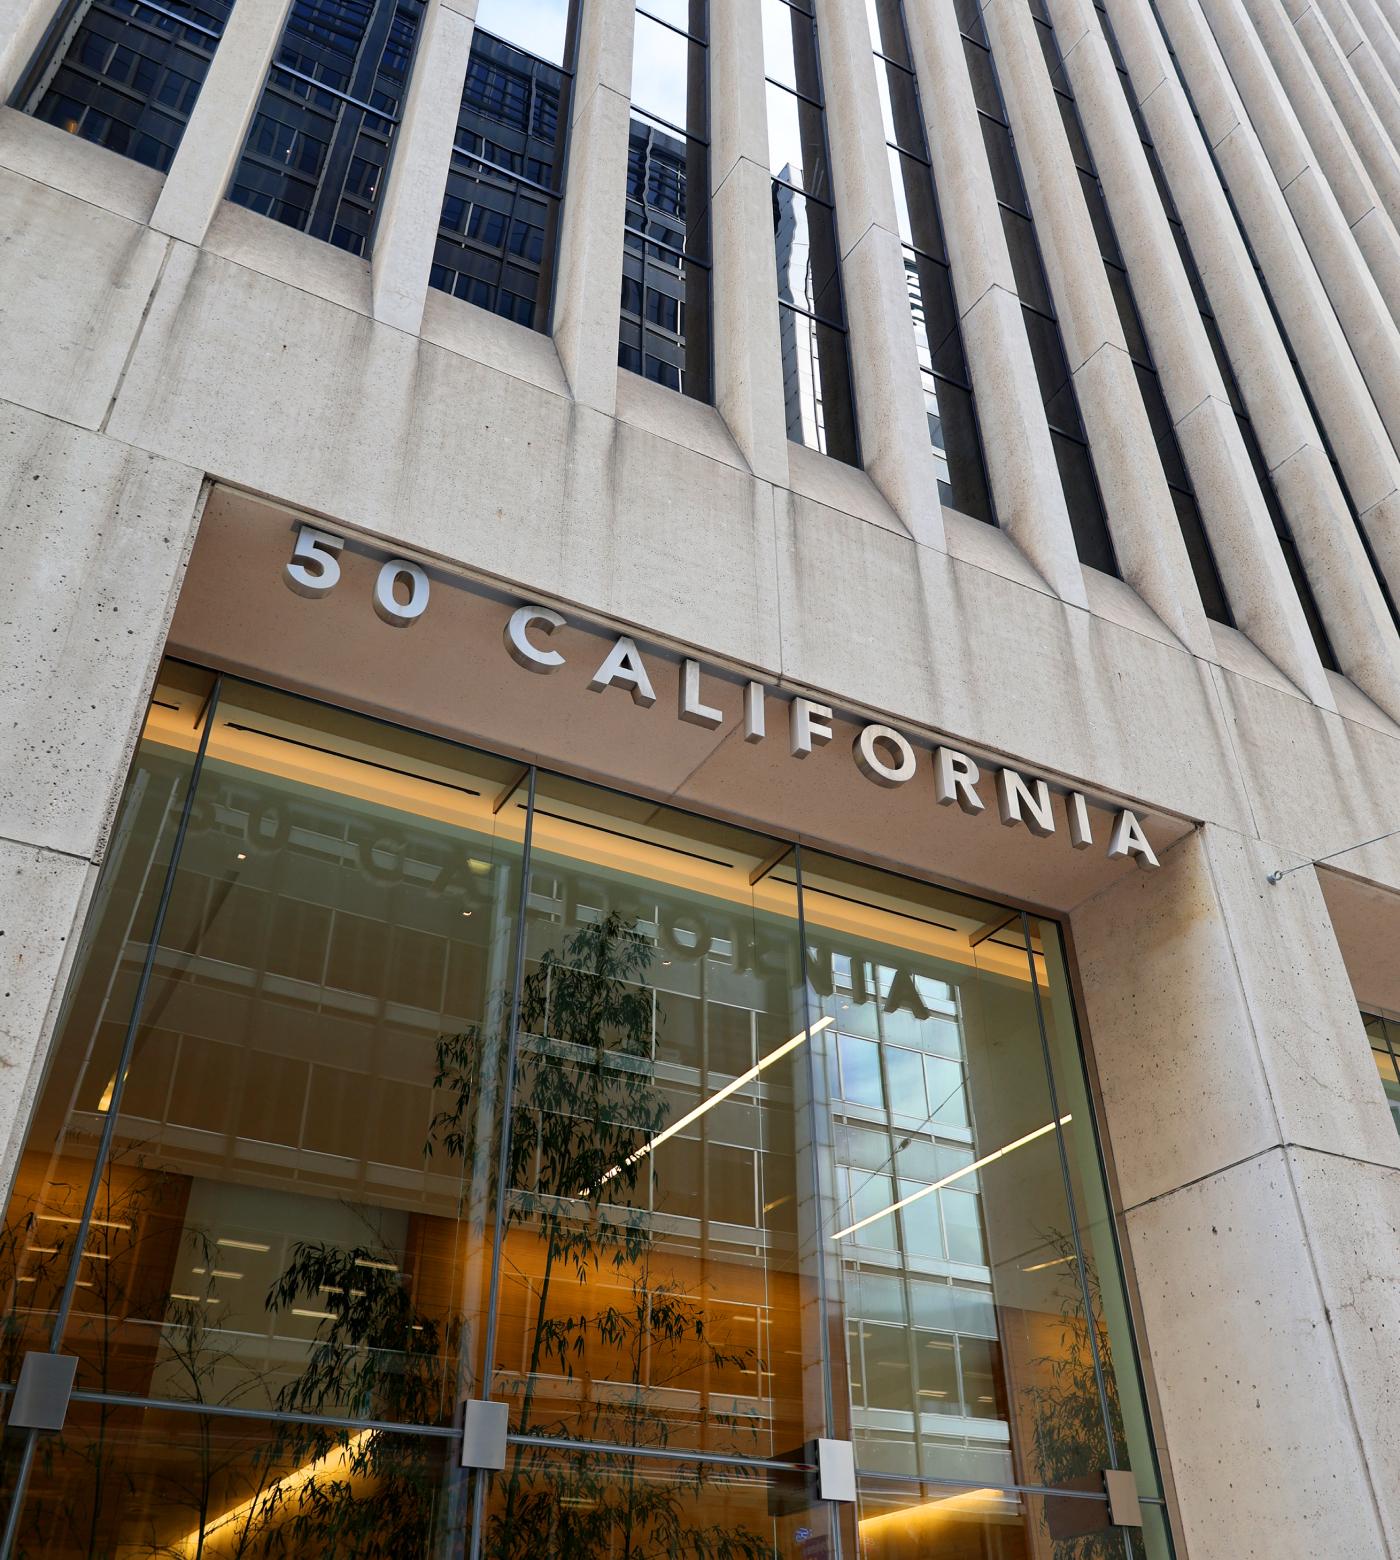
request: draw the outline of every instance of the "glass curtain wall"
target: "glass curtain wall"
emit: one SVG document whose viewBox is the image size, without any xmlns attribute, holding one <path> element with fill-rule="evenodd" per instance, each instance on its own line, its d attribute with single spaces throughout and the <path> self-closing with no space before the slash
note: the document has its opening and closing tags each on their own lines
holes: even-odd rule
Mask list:
<svg viewBox="0 0 1400 1560">
<path fill-rule="evenodd" d="M 231 0 L 90 0 L 73 8 L 72 20 L 56 35 L 60 41 L 54 51 L 37 59 L 12 99 L 16 105 L 44 121 L 165 173 L 170 167 L 232 9 Z"/>
<path fill-rule="evenodd" d="M 577 24 L 577 0 L 480 0 L 430 276 L 430 285 L 538 331 L 548 331 L 564 178 Z"/>
<path fill-rule="evenodd" d="M 859 458 L 830 163 L 827 145 L 816 24 L 809 0 L 758 0 L 761 7 L 770 167 L 777 266 L 780 335 L 788 438 L 854 465 Z"/>
<path fill-rule="evenodd" d="M 1050 17 L 1042 0 L 1032 0 L 1031 9 L 1037 37 L 1069 145 L 1144 406 L 1206 617 L 1233 627 L 1233 618 L 1206 532 L 1134 298 L 1132 286 L 1094 163 L 1084 136 L 1073 91 L 1063 66 Z"/>
<path fill-rule="evenodd" d="M 901 0 L 866 0 L 883 120 L 904 257 L 906 282 L 913 317 L 935 473 L 941 503 L 985 521 L 995 524 L 971 382 L 963 350 L 957 310 Z"/>
<path fill-rule="evenodd" d="M 967 64 L 1031 351 L 1080 561 L 1109 574 L 1119 573 L 1097 479 L 1062 341 L 987 34 L 976 0 L 957 0 L 957 11 Z"/>
<path fill-rule="evenodd" d="M 1398 1130 L 1400 1130 L 1400 1019 L 1387 1018 L 1380 1015 L 1363 1013 L 1363 1019 L 1389 1108 Z"/>
<path fill-rule="evenodd" d="M 369 253 L 378 201 L 403 109 L 409 75 L 424 12 L 424 0 L 294 0 L 228 193 L 228 199 L 361 256 Z"/>
<path fill-rule="evenodd" d="M 710 399 L 710 291 L 707 0 L 646 0 L 636 8 L 628 158 L 625 242 L 619 336 L 619 365 L 702 401 Z"/>
<path fill-rule="evenodd" d="M 1171 1555 L 1057 927 L 1009 910 L 313 703 L 173 663 L 164 668 L 135 760 L 4 1220 L 0 1388 L 8 1396 L 29 1349 L 76 1356 L 76 1393 L 60 1433 L 5 1430 L 0 1479 L 7 1510 L 0 1556 L 574 1556 L 975 1555 L 1062 1560 Z M 462 1401 L 484 1396 L 508 1405 L 506 1466 L 479 1476 L 457 1466 Z M 818 1435 L 855 1441 L 859 1507 L 819 1499 L 810 1444 Z M 1098 1473 L 1131 1466 L 1148 1507 L 1148 1529 L 1108 1531 Z"/>
</svg>

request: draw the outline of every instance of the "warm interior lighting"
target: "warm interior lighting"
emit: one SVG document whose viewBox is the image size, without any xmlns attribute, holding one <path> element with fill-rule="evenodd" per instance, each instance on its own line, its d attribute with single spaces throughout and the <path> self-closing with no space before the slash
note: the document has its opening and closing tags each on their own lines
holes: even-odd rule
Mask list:
<svg viewBox="0 0 1400 1560">
<path fill-rule="evenodd" d="M 669 1139 L 759 1076 L 762 1071 L 803 1043 L 811 1035 L 815 1035 L 830 1026 L 835 1020 L 830 1017 L 823 1017 L 759 1059 L 756 1064 L 708 1097 L 692 1110 L 662 1131 L 627 1157 L 623 1162 L 604 1173 L 599 1182 L 599 1187 L 639 1161 Z"/>
<path fill-rule="evenodd" d="M 878 1220 L 890 1215 L 1000 1159 L 1010 1153 L 1054 1131 L 1057 1125 L 1064 1126 L 1072 1120 L 1072 1115 L 1067 1113 L 1056 1122 L 1052 1122 L 955 1171 L 936 1182 L 869 1215 L 833 1235 L 832 1240 L 840 1240 Z"/>
<path fill-rule="evenodd" d="M 400 1270 L 395 1263 L 387 1261 L 381 1261 L 362 1258 L 356 1258 L 354 1265 L 360 1268 L 396 1273 Z"/>
<path fill-rule="evenodd" d="M 268 1244 L 221 1237 L 216 1239 L 216 1246 L 227 1249 L 238 1250 L 260 1253 L 267 1253 L 271 1250 Z"/>
<path fill-rule="evenodd" d="M 75 1226 L 82 1222 L 79 1217 L 40 1214 L 35 1216 L 35 1222 L 57 1223 L 62 1225 Z M 132 1227 L 130 1223 L 121 1221 L 107 1220 L 94 1217 L 89 1221 L 92 1226 L 126 1231 L 130 1231 Z"/>
<path fill-rule="evenodd" d="M 1071 1252 L 1070 1254 L 1033 1265 L 1022 1269 L 1026 1273 L 1032 1273 L 1044 1270 L 1057 1265 L 1077 1261 L 1077 1254 Z"/>
<path fill-rule="evenodd" d="M 364 1443 L 375 1432 L 366 1430 L 352 1437 L 348 1443 L 295 1469 L 267 1488 L 200 1527 L 194 1529 L 170 1545 L 167 1552 L 184 1560 L 193 1560 L 194 1555 L 210 1552 L 209 1541 L 217 1534 L 244 1522 L 260 1504 L 294 1495 L 316 1478 L 349 1479 L 355 1456 Z"/>
<path fill-rule="evenodd" d="M 900 1509 L 861 1519 L 858 1524 L 860 1538 L 865 1544 L 874 1545 L 887 1541 L 932 1536 L 943 1523 L 971 1516 L 990 1516 L 1004 1512 L 1008 1498 L 1004 1492 L 988 1487 L 963 1491 Z"/>
</svg>

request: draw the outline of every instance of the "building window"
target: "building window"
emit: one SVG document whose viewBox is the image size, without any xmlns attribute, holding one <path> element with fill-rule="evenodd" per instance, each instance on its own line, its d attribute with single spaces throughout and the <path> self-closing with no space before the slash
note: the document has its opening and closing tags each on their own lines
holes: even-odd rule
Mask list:
<svg viewBox="0 0 1400 1560">
<path fill-rule="evenodd" d="M 576 23 L 576 6 L 561 0 L 523 6 L 508 0 L 483 0 L 479 6 L 430 278 L 432 286 L 536 330 L 548 331 L 563 184 Z"/>
<path fill-rule="evenodd" d="M 1392 1117 L 1400 1131 L 1400 1019 L 1362 1013 L 1372 1051 Z"/>
<path fill-rule="evenodd" d="M 91 0 L 75 9 L 75 21 L 58 35 L 66 44 L 64 51 L 36 62 L 15 98 L 32 115 L 164 173 L 171 165 L 230 14 L 233 0 L 163 0 Z"/>
<path fill-rule="evenodd" d="M 77 1358 L 77 1399 L 22 1476 L 19 1545 L 24 1554 L 427 1554 L 438 1522 L 486 1556 L 806 1553 L 798 1529 L 828 1539 L 842 1512 L 816 1500 L 800 1466 L 813 1435 L 853 1437 L 864 1487 L 947 1479 L 997 1502 L 984 1527 L 1002 1554 L 1050 1553 L 1034 1490 L 1075 1489 L 1102 1467 L 1132 1467 L 1150 1512 L 1161 1505 L 1058 926 L 1006 909 L 267 689 L 167 662 L 150 707 L 11 1194 L 0 1249 L 0 1385 L 13 1385 L 26 1350 L 54 1347 Z M 453 1419 L 464 1396 L 505 1401 L 514 1441 L 476 1510 L 454 1479 Z M 894 1560 L 908 1550 L 861 1518 L 865 1554 Z"/>
<path fill-rule="evenodd" d="M 636 13 L 619 349 L 619 365 L 702 401 L 710 397 L 710 271 L 707 77 L 707 0 L 642 0 Z"/>
<path fill-rule="evenodd" d="M 1084 563 L 1109 574 L 1119 573 L 1097 478 L 1068 367 L 995 66 L 981 14 L 974 0 L 960 0 L 957 8 L 967 64 L 1033 360 L 1079 558 Z"/>
<path fill-rule="evenodd" d="M 809 0 L 758 0 L 761 5 L 782 360 L 788 438 L 854 465 L 859 459 L 829 155 L 827 149 L 816 27 Z"/>
<path fill-rule="evenodd" d="M 401 115 L 425 0 L 294 0 L 229 191 L 229 199 L 358 255 L 369 254 L 377 205 Z"/>
<path fill-rule="evenodd" d="M 867 0 L 887 147 L 904 254 L 906 280 L 913 318 L 935 471 L 941 503 L 993 524 L 994 520 L 973 393 L 964 353 L 956 304 L 905 25 L 901 0 Z"/>
</svg>

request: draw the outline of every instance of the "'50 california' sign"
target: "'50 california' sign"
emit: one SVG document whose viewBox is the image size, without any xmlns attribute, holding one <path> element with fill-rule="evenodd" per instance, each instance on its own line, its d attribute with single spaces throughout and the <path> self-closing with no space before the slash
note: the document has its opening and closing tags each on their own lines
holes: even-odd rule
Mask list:
<svg viewBox="0 0 1400 1560">
<path fill-rule="evenodd" d="M 906 735 L 883 723 L 866 723 L 857 730 L 852 753 L 860 773 L 877 786 L 895 788 L 911 782 L 925 764 L 931 764 L 935 801 L 975 816 L 986 811 L 982 768 L 969 754 L 939 743 L 921 751 Z M 767 741 L 769 702 L 785 707 L 787 744 L 793 757 L 800 760 L 834 739 L 833 707 L 802 695 L 777 694 L 761 681 L 748 681 L 743 688 L 742 738 L 751 744 Z M 520 668 L 547 676 L 566 664 L 566 656 L 550 642 L 555 631 L 565 626 L 566 619 L 551 607 L 530 603 L 511 611 L 503 629 L 504 647 Z M 1003 826 L 1025 828 L 1040 838 L 1056 834 L 1058 825 L 1049 783 L 1005 766 L 990 771 L 997 811 Z M 340 581 L 343 538 L 305 524 L 300 526 L 283 575 L 289 588 L 310 600 L 326 596 Z M 428 574 L 418 563 L 396 556 L 380 566 L 372 594 L 373 608 L 385 624 L 410 628 L 427 610 L 431 589 Z M 586 684 L 593 693 L 625 692 L 638 707 L 651 708 L 658 700 L 644 654 L 631 636 L 618 634 Z M 706 670 L 698 660 L 681 659 L 678 718 L 701 728 L 718 729 L 728 717 L 705 686 Z M 1132 857 L 1146 869 L 1160 865 L 1137 814 L 1127 808 L 1115 809 L 1106 847 L 1110 859 Z M 1070 842 L 1076 850 L 1095 845 L 1088 800 L 1072 788 L 1065 793 L 1065 818 Z"/>
</svg>

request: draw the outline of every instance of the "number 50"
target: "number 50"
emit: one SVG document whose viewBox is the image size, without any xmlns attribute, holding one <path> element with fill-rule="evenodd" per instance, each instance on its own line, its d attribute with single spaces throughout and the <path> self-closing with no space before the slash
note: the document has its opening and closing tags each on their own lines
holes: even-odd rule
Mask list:
<svg viewBox="0 0 1400 1560">
<path fill-rule="evenodd" d="M 298 594 L 312 600 L 323 598 L 339 583 L 341 576 L 340 556 L 345 539 L 303 523 L 298 529 L 291 557 L 284 567 L 283 578 L 288 587 Z M 427 607 L 430 587 L 427 575 L 419 565 L 402 558 L 392 558 L 384 563 L 378 573 L 373 594 L 374 610 L 383 621 L 394 627 L 407 627 L 419 618 Z M 406 599 L 401 601 L 398 593 L 401 583 L 406 592 Z"/>
</svg>

